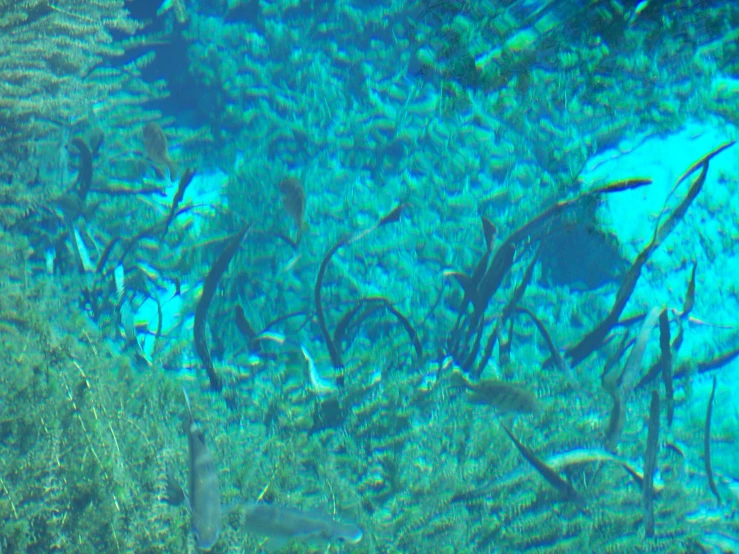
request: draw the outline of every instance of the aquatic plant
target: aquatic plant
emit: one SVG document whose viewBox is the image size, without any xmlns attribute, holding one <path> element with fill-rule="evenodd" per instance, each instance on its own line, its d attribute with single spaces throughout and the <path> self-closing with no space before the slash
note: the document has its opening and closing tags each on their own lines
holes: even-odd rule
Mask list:
<svg viewBox="0 0 739 554">
<path fill-rule="evenodd" d="M 1 233 L 0 300 L 0 539 L 3 552 L 194 551 L 187 511 L 163 503 L 169 475 L 182 483 L 186 473 L 185 409 L 177 379 L 187 379 L 219 478 L 224 505 L 259 500 L 299 513 L 317 507 L 333 519 L 353 520 L 364 532 L 356 553 L 425 550 L 563 552 L 693 551 L 729 543 L 738 526 L 728 510 L 708 511 L 714 488 L 722 500 L 734 493 L 720 452 L 731 438 L 715 421 L 723 386 L 702 398 L 700 426 L 685 421 L 702 373 L 714 372 L 739 356 L 735 342 L 688 354 L 681 344 L 697 330 L 705 268 L 688 255 L 678 305 L 648 298 L 658 308 L 648 320 L 633 300 L 671 232 L 694 216 L 702 185 L 718 164 L 706 155 L 686 171 L 687 193 L 649 223 L 652 234 L 622 275 L 610 275 L 599 291 L 542 285 L 542 252 L 583 217 L 594 226 L 593 209 L 603 198 L 650 185 L 644 178 L 604 186 L 575 180 L 585 158 L 652 123 L 658 130 L 681 120 L 683 106 L 704 108 L 693 92 L 706 84 L 705 51 L 724 51 L 715 63 L 724 65 L 735 47 L 728 39 L 704 46 L 695 59 L 684 57 L 682 35 L 639 56 L 659 21 L 702 35 L 690 10 L 677 22 L 657 17 L 655 1 L 636 14 L 611 1 L 581 20 L 602 36 L 581 30 L 570 3 L 431 2 L 431 13 L 408 15 L 401 1 L 368 7 L 326 1 L 309 14 L 289 1 L 188 3 L 191 69 L 215 98 L 207 115 L 223 150 L 217 160 L 230 174 L 207 184 L 226 193 L 205 206 L 191 196 L 206 173 L 187 170 L 177 184 L 161 179 L 142 153 L 142 129 L 155 122 L 175 146 L 201 139 L 154 112 L 118 110 L 126 101 L 116 96 L 66 133 L 71 161 L 50 164 L 66 174 L 48 199 L 14 182 L 0 198 L 10 223 Z M 287 239 L 277 183 L 296 171 L 311 187 L 287 206 L 299 231 L 304 217 L 312 225 L 300 242 Z M 260 542 L 237 512 L 226 516 L 213 551 L 257 550 Z M 628 412 L 615 454 L 602 449 L 614 388 Z M 93 69 L 136 88 L 146 57 L 118 69 Z M 176 299 L 179 320 L 167 330 L 164 303 Z M 421 75 L 407 76 L 412 51 L 423 64 Z M 408 207 L 402 216 L 382 217 L 400 198 Z M 632 94 L 633 110 L 618 110 L 617 94 Z M 658 67 L 674 52 L 674 75 Z M 164 2 L 159 10 L 182 10 L 183 2 Z M 324 386 L 329 377 L 344 377 L 342 387 Z M 191 161 L 178 147 L 176 161 L 184 167 Z M 659 323 L 659 345 L 647 331 Z M 715 109 L 734 113 L 726 98 Z M 394 223 L 371 236 L 362 231 Z M 246 242 L 244 219 L 254 225 Z"/>
<path fill-rule="evenodd" d="M 32 0 L 28 2 L 4 2 L 0 8 L 0 60 L 0 79 L 3 83 L 0 122 L 0 142 L 3 154 L 0 158 L 0 171 L 4 200 L 0 209 L 0 225 L 9 226 L 32 210 L 38 209 L 63 190 L 59 172 L 66 169 L 59 167 L 45 188 L 34 184 L 40 169 L 35 166 L 46 154 L 61 165 L 65 155 L 62 149 L 66 147 L 63 129 L 69 141 L 69 127 L 87 117 L 91 106 L 121 90 L 124 82 L 116 82 L 100 72 L 104 59 L 119 55 L 125 51 L 122 45 L 113 41 L 112 33 L 132 34 L 139 26 L 130 18 L 122 2 L 107 2 L 83 5 L 65 0 L 53 3 Z M 36 164 L 18 163 L 32 156 Z"/>
<path fill-rule="evenodd" d="M 165 530 L 176 524 L 171 515 L 157 510 L 157 481 L 164 472 L 169 431 L 152 426 L 152 413 L 167 419 L 178 415 L 166 406 L 174 395 L 171 384 L 158 378 L 159 398 L 140 393 L 149 385 L 133 372 L 129 358 L 108 350 L 93 326 L 83 316 L 71 314 L 57 304 L 57 287 L 28 283 L 26 290 L 17 285 L 3 290 L 0 312 L 2 327 L 2 373 L 0 377 L 5 392 L 0 410 L 2 425 L 2 481 L 3 499 L 1 503 L 3 548 L 5 552 L 47 552 L 51 550 L 86 552 L 142 550 L 138 545 L 161 541 L 162 548 L 182 548 L 182 537 L 165 536 Z M 139 510 L 146 504 L 146 516 Z"/>
</svg>

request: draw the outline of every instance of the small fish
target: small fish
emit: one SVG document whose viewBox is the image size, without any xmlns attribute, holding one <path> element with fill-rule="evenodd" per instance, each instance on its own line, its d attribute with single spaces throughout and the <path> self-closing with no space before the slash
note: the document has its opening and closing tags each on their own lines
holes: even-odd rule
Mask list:
<svg viewBox="0 0 739 554">
<path fill-rule="evenodd" d="M 536 395 L 531 392 L 521 385 L 493 379 L 483 379 L 475 382 L 470 380 L 459 371 L 454 371 L 452 375 L 452 386 L 466 388 L 468 392 L 467 400 L 472 403 L 490 405 L 502 412 L 515 413 L 538 413 L 541 407 Z"/>
<path fill-rule="evenodd" d="M 299 243 L 303 232 L 304 216 L 306 204 L 306 198 L 305 191 L 302 184 L 298 178 L 294 177 L 286 177 L 279 182 L 277 186 L 282 196 L 283 207 L 293 220 L 297 229 L 297 235 L 295 243 Z"/>
<path fill-rule="evenodd" d="M 176 165 L 171 159 L 168 150 L 168 140 L 163 130 L 159 124 L 154 122 L 148 122 L 143 130 L 143 141 L 146 154 L 152 162 L 159 166 L 164 165 L 169 169 L 170 177 L 174 178 L 176 174 Z"/>
<path fill-rule="evenodd" d="M 285 546 L 292 540 L 309 541 L 336 542 L 350 544 L 357 544 L 362 538 L 363 532 L 356 524 L 339 522 L 332 519 L 323 513 L 309 512 L 287 507 L 282 507 L 260 502 L 246 502 L 244 506 L 244 525 L 247 532 L 268 537 L 267 541 L 260 547 L 268 552 L 274 552 Z"/>
<path fill-rule="evenodd" d="M 212 455 L 205 442 L 203 429 L 194 421 L 187 391 L 183 388 L 189 414 L 189 420 L 187 424 L 187 431 L 190 457 L 189 464 L 189 499 L 192 527 L 196 537 L 198 548 L 203 551 L 210 551 L 216 543 L 221 528 L 222 512 L 218 479 Z"/>
</svg>

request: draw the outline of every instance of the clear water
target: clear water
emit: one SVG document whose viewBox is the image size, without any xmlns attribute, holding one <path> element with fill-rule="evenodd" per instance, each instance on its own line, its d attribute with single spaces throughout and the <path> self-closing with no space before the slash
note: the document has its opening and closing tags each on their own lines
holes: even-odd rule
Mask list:
<svg viewBox="0 0 739 554">
<path fill-rule="evenodd" d="M 30 2 L 0 4 L 0 455 L 0 550 L 4 552 L 260 552 L 739 552 L 739 318 L 739 149 L 737 145 L 739 7 L 730 2 L 481 1 L 117 0 Z"/>
</svg>

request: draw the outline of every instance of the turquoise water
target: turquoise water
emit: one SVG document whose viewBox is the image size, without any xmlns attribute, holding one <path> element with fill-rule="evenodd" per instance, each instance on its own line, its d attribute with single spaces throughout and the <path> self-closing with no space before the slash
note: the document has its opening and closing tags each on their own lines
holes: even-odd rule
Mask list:
<svg viewBox="0 0 739 554">
<path fill-rule="evenodd" d="M 0 7 L 0 294 L 0 552 L 93 552 L 739 552 L 739 254 L 738 7 L 729 2 L 462 1 L 142 0 L 30 2 Z"/>
</svg>

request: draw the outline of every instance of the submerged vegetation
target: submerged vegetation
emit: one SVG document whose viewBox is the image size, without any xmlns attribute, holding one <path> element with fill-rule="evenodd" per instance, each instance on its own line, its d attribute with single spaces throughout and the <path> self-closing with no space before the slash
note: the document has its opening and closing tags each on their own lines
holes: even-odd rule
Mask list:
<svg viewBox="0 0 739 554">
<path fill-rule="evenodd" d="M 571 119 L 549 152 L 533 151 L 517 140 L 540 123 L 547 135 L 578 111 L 570 103 L 584 101 L 601 115 L 609 97 L 596 84 L 627 63 L 633 53 L 608 56 L 646 20 L 644 33 L 654 32 L 653 4 L 638 13 L 601 6 L 587 17 L 603 36 L 584 50 L 579 26 L 565 49 L 566 27 L 576 21 L 571 2 L 512 3 L 509 10 L 481 13 L 465 2 L 433 3 L 409 20 L 400 8 L 325 4 L 302 25 L 299 5 L 260 2 L 258 18 L 241 2 L 206 2 L 164 2 L 158 13 L 187 28 L 194 74 L 215 88 L 209 123 L 227 161 L 222 172 L 195 171 L 215 163 L 199 149 L 211 133 L 179 129 L 146 104 L 163 96 L 163 84 L 145 87 L 139 60 L 109 70 L 137 92 L 126 100 L 109 91 L 120 112 L 85 106 L 72 118 L 11 139 L 18 148 L 55 135 L 51 154 L 31 158 L 32 179 L 11 154 L 3 160 L 0 196 L 0 513 L 0 548 L 3 553 L 251 551 L 279 546 L 294 551 L 416 552 L 440 547 L 450 552 L 713 552 L 739 545 L 739 475 L 726 453 L 739 431 L 716 426 L 714 410 L 723 386 L 714 375 L 739 356 L 735 334 L 695 355 L 684 346 L 705 323 L 693 313 L 702 300 L 701 264 L 689 258 L 663 271 L 691 271 L 679 291 L 644 302 L 635 292 L 675 236 L 700 205 L 721 157 L 737 154 L 732 142 L 696 153 L 653 219 L 642 222 L 650 236 L 632 259 L 624 255 L 582 291 L 544 272 L 573 228 L 614 249 L 624 247 L 599 227 L 594 212 L 610 198 L 655 187 L 651 174 L 594 183 L 580 179 L 584 160 L 623 134 L 628 123 L 600 126 L 581 141 Z M 363 52 L 354 39 L 389 27 L 387 40 L 405 53 L 412 35 L 421 65 L 413 83 L 388 71 L 371 48 L 364 65 L 350 62 Z M 587 95 L 555 103 L 555 115 L 527 120 L 521 99 L 550 98 L 555 76 L 581 86 L 577 59 L 591 68 Z M 65 4 L 37 4 L 26 16 L 60 34 L 62 22 L 89 17 Z M 294 74 L 266 56 L 293 55 L 292 42 L 305 30 L 313 38 L 335 35 L 326 51 L 302 50 Z M 342 97 L 338 68 L 350 67 L 358 88 Z M 714 372 L 708 403 L 693 389 L 701 373 Z M 535 48 L 558 50 L 556 70 L 531 57 Z M 108 76 L 96 53 L 77 72 Z M 234 47 L 234 65 L 213 53 L 225 43 Z M 680 117 L 655 116 L 654 127 L 663 130 Z M 462 150 L 475 135 L 485 150 Z M 676 100 L 678 107 L 691 104 L 687 93 Z M 17 111 L 18 130 L 30 115 Z M 16 14 L 0 2 L 0 17 Z"/>
</svg>

